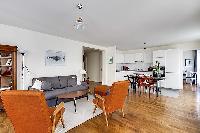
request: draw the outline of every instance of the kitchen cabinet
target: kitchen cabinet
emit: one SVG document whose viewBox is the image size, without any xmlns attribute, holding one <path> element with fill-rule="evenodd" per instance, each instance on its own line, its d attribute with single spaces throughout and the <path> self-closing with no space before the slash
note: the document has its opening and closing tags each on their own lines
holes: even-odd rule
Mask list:
<svg viewBox="0 0 200 133">
<path fill-rule="evenodd" d="M 135 63 L 135 54 L 124 54 L 124 63 Z"/>
<path fill-rule="evenodd" d="M 156 50 L 158 51 L 153 51 L 153 65 L 156 65 L 156 61 L 158 61 L 160 64 L 160 66 L 165 66 L 166 65 L 166 61 L 165 57 L 166 59 L 166 54 L 167 50 Z"/>
<path fill-rule="evenodd" d="M 120 53 L 117 53 L 116 56 L 116 63 L 124 63 L 124 54 Z"/>
<path fill-rule="evenodd" d="M 124 63 L 130 63 L 143 62 L 143 53 L 136 53 L 132 54 L 124 54 Z"/>
<path fill-rule="evenodd" d="M 135 56 L 135 62 L 143 62 L 143 53 L 136 53 L 134 54 Z"/>
<path fill-rule="evenodd" d="M 143 59 L 144 63 L 153 63 L 153 52 L 151 51 L 145 51 L 143 54 Z"/>
</svg>

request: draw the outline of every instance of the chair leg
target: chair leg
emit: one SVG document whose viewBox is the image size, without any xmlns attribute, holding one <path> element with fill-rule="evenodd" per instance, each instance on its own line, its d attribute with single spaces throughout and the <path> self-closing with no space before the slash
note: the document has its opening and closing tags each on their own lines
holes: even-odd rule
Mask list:
<svg viewBox="0 0 200 133">
<path fill-rule="evenodd" d="M 150 97 L 150 90 L 151 88 L 149 86 L 149 99 Z"/>
<path fill-rule="evenodd" d="M 64 129 L 65 127 L 63 118 L 61 118 L 61 122 Z"/>
<path fill-rule="evenodd" d="M 95 104 L 95 107 L 93 113 L 94 114 L 96 110 L 97 106 Z"/>
<path fill-rule="evenodd" d="M 108 126 L 108 124 L 107 113 L 105 111 L 104 113 L 106 121 L 106 125 Z"/>
<path fill-rule="evenodd" d="M 121 109 L 123 117 L 125 117 L 124 110 L 123 108 Z"/>
</svg>

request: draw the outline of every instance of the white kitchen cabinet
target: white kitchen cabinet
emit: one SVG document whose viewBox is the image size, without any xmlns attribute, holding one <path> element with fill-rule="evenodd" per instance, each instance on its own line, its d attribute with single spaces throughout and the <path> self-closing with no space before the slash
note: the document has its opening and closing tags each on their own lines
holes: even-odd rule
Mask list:
<svg viewBox="0 0 200 133">
<path fill-rule="evenodd" d="M 124 54 L 124 63 L 132 63 L 139 62 L 143 61 L 143 53 L 135 53 L 133 54 Z"/>
<path fill-rule="evenodd" d="M 134 54 L 135 58 L 135 61 L 140 62 L 144 61 L 143 60 L 143 53 L 136 53 Z"/>
<path fill-rule="evenodd" d="M 143 54 L 143 59 L 144 63 L 153 63 L 153 52 L 151 51 L 145 51 Z"/>
<path fill-rule="evenodd" d="M 153 65 L 156 65 L 156 61 L 158 61 L 160 64 L 160 66 L 165 66 L 166 64 L 166 50 L 156 50 L 158 51 L 153 51 Z"/>
<path fill-rule="evenodd" d="M 120 53 L 117 53 L 116 56 L 116 63 L 124 63 L 124 54 Z"/>
<path fill-rule="evenodd" d="M 124 54 L 124 63 L 135 63 L 135 54 Z"/>
</svg>

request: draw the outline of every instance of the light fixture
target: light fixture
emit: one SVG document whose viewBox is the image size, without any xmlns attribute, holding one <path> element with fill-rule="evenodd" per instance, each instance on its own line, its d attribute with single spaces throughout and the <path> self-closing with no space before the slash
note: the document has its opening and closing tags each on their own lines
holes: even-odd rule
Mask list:
<svg viewBox="0 0 200 133">
<path fill-rule="evenodd" d="M 76 20 L 74 26 L 75 29 L 78 30 L 83 30 L 85 28 L 84 24 L 83 19 L 80 15 Z M 82 10 L 83 6 L 80 2 L 79 5 L 78 3 L 76 7 L 80 10 Z"/>
<path fill-rule="evenodd" d="M 77 19 L 74 25 L 75 29 L 80 30 L 84 29 L 84 25 L 82 17 L 81 17 L 77 18 Z"/>
</svg>

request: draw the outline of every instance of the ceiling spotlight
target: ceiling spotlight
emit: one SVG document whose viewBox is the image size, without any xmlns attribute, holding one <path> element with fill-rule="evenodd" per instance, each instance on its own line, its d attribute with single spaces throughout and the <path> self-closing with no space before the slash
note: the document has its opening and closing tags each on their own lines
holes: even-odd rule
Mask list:
<svg viewBox="0 0 200 133">
<path fill-rule="evenodd" d="M 80 29 L 84 29 L 84 26 L 82 17 L 79 17 L 76 21 L 74 25 L 75 29 L 79 30 Z"/>
<path fill-rule="evenodd" d="M 83 6 L 80 2 L 77 6 L 78 9 L 82 9 L 83 7 Z"/>
</svg>

